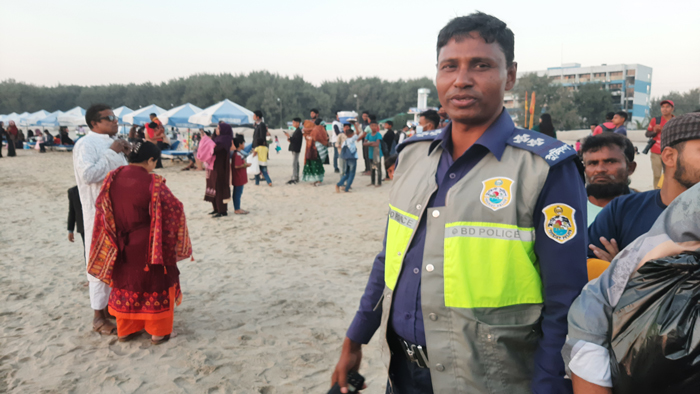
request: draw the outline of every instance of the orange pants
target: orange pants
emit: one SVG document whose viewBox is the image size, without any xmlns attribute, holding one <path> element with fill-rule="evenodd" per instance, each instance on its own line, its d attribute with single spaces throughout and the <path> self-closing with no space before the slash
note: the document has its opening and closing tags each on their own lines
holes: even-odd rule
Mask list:
<svg viewBox="0 0 700 394">
<path fill-rule="evenodd" d="M 147 333 L 153 336 L 165 336 L 172 332 L 174 316 L 175 298 L 175 285 L 169 289 L 170 306 L 170 310 L 156 315 L 143 314 L 123 313 L 118 312 L 109 307 L 109 313 L 116 317 L 117 327 L 117 333 L 120 338 L 143 330 L 145 329 Z"/>
</svg>

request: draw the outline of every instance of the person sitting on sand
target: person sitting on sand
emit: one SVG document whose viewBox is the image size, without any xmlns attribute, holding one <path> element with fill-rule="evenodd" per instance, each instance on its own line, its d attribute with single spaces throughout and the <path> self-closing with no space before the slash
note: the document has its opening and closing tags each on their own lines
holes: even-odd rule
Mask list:
<svg viewBox="0 0 700 394">
<path fill-rule="evenodd" d="M 118 168 L 108 174 L 95 204 L 96 208 L 94 233 L 88 268 L 89 273 L 112 287 L 109 303 L 109 312 L 116 318 L 119 341 L 127 341 L 135 338 L 145 329 L 151 336 L 152 344 L 164 343 L 177 334 L 173 330 L 174 306 L 180 304 L 182 298 L 177 262 L 191 256 L 192 249 L 185 218 L 183 205 L 172 193 L 161 176 L 152 173 L 160 156 L 160 150 L 152 142 L 140 142 L 135 144 L 133 150 L 129 155 L 129 165 Z"/>
</svg>

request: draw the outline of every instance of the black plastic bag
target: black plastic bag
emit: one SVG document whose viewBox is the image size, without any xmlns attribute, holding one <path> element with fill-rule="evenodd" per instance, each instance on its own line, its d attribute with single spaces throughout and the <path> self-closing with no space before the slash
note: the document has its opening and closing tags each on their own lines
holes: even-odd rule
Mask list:
<svg viewBox="0 0 700 394">
<path fill-rule="evenodd" d="M 690 253 L 647 262 L 630 279 L 612 315 L 611 365 L 614 393 L 700 393 L 700 254 Z"/>
</svg>

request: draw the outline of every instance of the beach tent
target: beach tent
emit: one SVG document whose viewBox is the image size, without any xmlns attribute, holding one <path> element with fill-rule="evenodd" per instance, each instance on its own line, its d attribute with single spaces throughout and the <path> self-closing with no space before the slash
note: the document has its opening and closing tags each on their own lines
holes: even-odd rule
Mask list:
<svg viewBox="0 0 700 394">
<path fill-rule="evenodd" d="M 201 112 L 190 116 L 189 121 L 191 123 L 205 126 L 214 125 L 221 121 L 234 125 L 253 124 L 253 112 L 227 99 L 222 101 L 207 108 Z"/>
<path fill-rule="evenodd" d="M 9 125 L 9 121 L 14 121 L 16 125 L 20 125 L 21 120 L 25 118 L 30 115 L 27 111 L 21 114 L 16 114 L 18 113 L 14 112 L 5 116 L 7 117 L 5 119 Z"/>
<path fill-rule="evenodd" d="M 32 125 L 36 125 L 38 121 L 50 115 L 50 113 L 49 112 L 44 110 L 40 110 L 27 116 L 20 120 L 19 125 L 24 127 Z"/>
<path fill-rule="evenodd" d="M 134 112 L 133 110 L 125 106 L 120 107 L 113 110 L 114 114 L 119 118 L 118 124 L 123 124 L 123 117 L 126 115 Z"/>
<path fill-rule="evenodd" d="M 58 116 L 57 120 L 60 126 L 79 126 L 86 125 L 85 116 L 86 110 L 78 106 Z"/>
<path fill-rule="evenodd" d="M 190 117 L 202 111 L 202 109 L 189 103 L 177 107 L 157 116 L 164 126 L 170 126 L 190 128 L 196 128 L 201 127 L 197 124 L 191 123 L 189 120 Z"/>
<path fill-rule="evenodd" d="M 123 116 L 123 123 L 128 124 L 132 124 L 142 125 L 150 122 L 150 114 L 153 113 L 159 115 L 167 111 L 155 105 L 151 105 L 141 108 Z"/>
<path fill-rule="evenodd" d="M 62 115 L 64 113 L 63 112 L 59 110 L 54 112 L 48 116 L 36 122 L 37 125 L 46 126 L 59 126 L 58 120 L 58 116 Z"/>
</svg>

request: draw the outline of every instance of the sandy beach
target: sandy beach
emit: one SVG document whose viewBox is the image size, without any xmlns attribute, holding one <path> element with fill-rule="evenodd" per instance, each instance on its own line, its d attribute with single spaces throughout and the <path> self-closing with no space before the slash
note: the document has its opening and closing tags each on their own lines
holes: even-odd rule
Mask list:
<svg viewBox="0 0 700 394">
<path fill-rule="evenodd" d="M 252 213 L 246 216 L 234 215 L 218 219 L 209 218 L 210 204 L 203 201 L 205 181 L 203 172 L 180 172 L 184 164 L 165 162 L 165 168 L 157 171 L 184 204 L 196 260 L 179 263 L 184 300 L 175 313 L 175 329 L 180 336 L 161 346 L 152 346 L 147 334 L 127 344 L 93 332 L 82 246 L 76 233 L 76 244 L 67 240 L 66 219 L 68 210 L 67 189 L 75 185 L 71 153 L 59 152 L 40 154 L 34 150 L 20 150 L 16 158 L 0 158 L 0 203 L 3 212 L 0 246 L 0 393 L 326 393 L 346 330 L 353 317 L 369 275 L 374 256 L 380 251 L 386 218 L 390 181 L 380 188 L 368 187 L 369 177 L 359 175 L 364 165 L 358 162 L 358 173 L 351 194 L 336 194 L 333 186 L 340 176 L 326 165 L 326 182 L 319 188 L 306 184 L 284 185 L 291 175 L 291 157 L 281 131 L 274 131 L 280 138 L 282 153 L 270 153 L 269 171 L 275 187 L 245 185 L 242 207 Z M 387 374 L 379 358 L 379 346 L 376 336 L 365 349 L 361 372 L 367 378 L 367 393 L 383 393 Z M 631 186 L 643 190 L 651 189 L 651 170 L 648 156 L 640 154 Z M 631 132 L 632 139 L 641 151 L 646 140 Z M 559 134 L 568 143 L 579 137 L 573 131 Z M 251 140 L 252 130 L 246 133 L 247 142 Z"/>
</svg>

